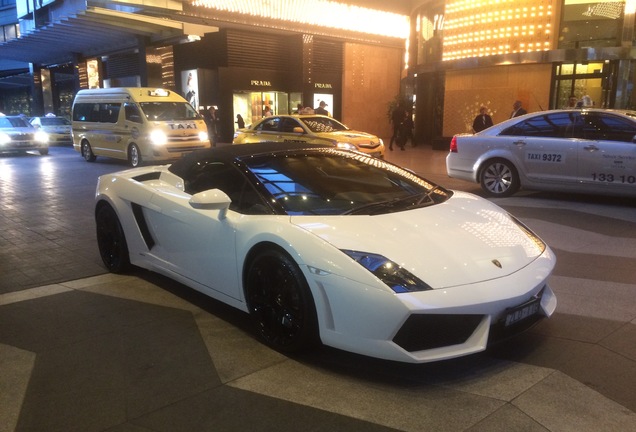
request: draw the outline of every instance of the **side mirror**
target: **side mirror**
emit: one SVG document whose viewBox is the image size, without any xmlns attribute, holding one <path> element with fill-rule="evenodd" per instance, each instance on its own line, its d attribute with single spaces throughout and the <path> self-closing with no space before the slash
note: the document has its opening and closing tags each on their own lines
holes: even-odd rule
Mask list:
<svg viewBox="0 0 636 432">
<path fill-rule="evenodd" d="M 225 218 L 226 213 L 231 203 L 229 196 L 219 189 L 211 189 L 209 190 L 203 191 L 193 195 L 189 201 L 190 205 L 194 208 L 198 209 L 213 210 L 220 210 L 219 218 L 221 219 Z"/>
<path fill-rule="evenodd" d="M 303 128 L 299 126 L 297 126 L 293 128 L 293 133 L 295 133 L 304 134 L 305 132 Z"/>
</svg>

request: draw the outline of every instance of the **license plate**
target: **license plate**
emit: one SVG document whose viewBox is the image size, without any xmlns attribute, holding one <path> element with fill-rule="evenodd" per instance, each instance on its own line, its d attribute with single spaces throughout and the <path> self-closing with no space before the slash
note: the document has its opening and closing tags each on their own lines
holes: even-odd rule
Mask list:
<svg viewBox="0 0 636 432">
<path fill-rule="evenodd" d="M 532 316 L 539 312 L 540 306 L 540 297 L 515 308 L 509 311 L 505 317 L 505 327 L 509 326 Z"/>
</svg>

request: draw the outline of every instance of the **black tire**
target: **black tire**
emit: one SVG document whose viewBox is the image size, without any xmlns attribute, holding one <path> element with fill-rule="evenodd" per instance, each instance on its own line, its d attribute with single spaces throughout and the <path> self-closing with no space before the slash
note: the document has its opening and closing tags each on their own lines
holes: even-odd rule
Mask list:
<svg viewBox="0 0 636 432">
<path fill-rule="evenodd" d="M 273 248 L 260 251 L 251 261 L 245 278 L 246 286 L 246 293 L 248 308 L 258 336 L 267 345 L 281 352 L 292 353 L 306 350 L 314 346 L 318 340 L 317 320 L 314 302 L 308 285 L 300 269 L 293 259 L 282 251 Z"/>
<path fill-rule="evenodd" d="M 123 229 L 116 213 L 112 207 L 108 204 L 101 204 L 96 210 L 95 214 L 97 241 L 100 255 L 104 264 L 109 271 L 115 273 L 122 273 L 127 271 L 131 267 L 127 245 Z"/>
<path fill-rule="evenodd" d="M 48 148 L 43 148 L 39 149 L 39 151 L 40 155 L 44 156 L 49 154 L 49 148 L 47 147 Z"/>
<path fill-rule="evenodd" d="M 131 167 L 137 167 L 141 165 L 142 161 L 141 153 L 140 152 L 139 147 L 135 144 L 134 143 L 129 146 L 128 153 L 128 162 Z"/>
<path fill-rule="evenodd" d="M 495 159 L 487 161 L 481 170 L 480 175 L 480 183 L 483 190 L 488 196 L 495 197 L 506 197 L 515 193 L 520 188 L 520 180 L 516 169 L 509 161 L 502 159 Z"/>
<path fill-rule="evenodd" d="M 81 154 L 84 159 L 88 162 L 94 162 L 96 159 L 96 157 L 92 151 L 92 149 L 88 141 L 83 141 L 81 145 Z"/>
</svg>

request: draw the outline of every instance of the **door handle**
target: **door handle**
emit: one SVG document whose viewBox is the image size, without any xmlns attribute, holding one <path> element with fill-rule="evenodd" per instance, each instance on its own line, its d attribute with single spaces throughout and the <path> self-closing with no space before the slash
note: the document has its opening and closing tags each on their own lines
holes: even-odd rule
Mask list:
<svg viewBox="0 0 636 432">
<path fill-rule="evenodd" d="M 594 145 L 589 145 L 582 148 L 584 149 L 591 152 L 597 151 L 600 149 Z"/>
<path fill-rule="evenodd" d="M 514 142 L 513 143 L 513 144 L 519 147 L 525 146 L 526 145 L 525 141 L 519 140 Z"/>
</svg>

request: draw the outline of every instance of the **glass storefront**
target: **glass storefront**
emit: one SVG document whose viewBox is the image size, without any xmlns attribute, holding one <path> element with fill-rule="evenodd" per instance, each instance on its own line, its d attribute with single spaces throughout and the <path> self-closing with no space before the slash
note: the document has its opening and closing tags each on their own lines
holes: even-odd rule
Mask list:
<svg viewBox="0 0 636 432">
<path fill-rule="evenodd" d="M 236 115 L 242 116 L 246 126 L 251 124 L 263 118 L 268 111 L 271 115 L 288 114 L 292 113 L 289 93 L 274 91 L 264 92 L 238 91 L 233 93 L 233 116 L 236 122 Z M 235 123 L 233 128 L 237 129 L 237 124 Z"/>
<path fill-rule="evenodd" d="M 606 108 L 612 106 L 611 95 L 613 94 L 611 86 L 614 66 L 616 65 L 609 61 L 599 62 L 556 64 L 554 67 L 555 72 L 554 89 L 553 95 L 552 108 L 562 108 L 568 106 L 568 102 L 572 96 L 578 101 L 585 101 L 584 105 L 589 105 L 600 108 Z"/>
</svg>

